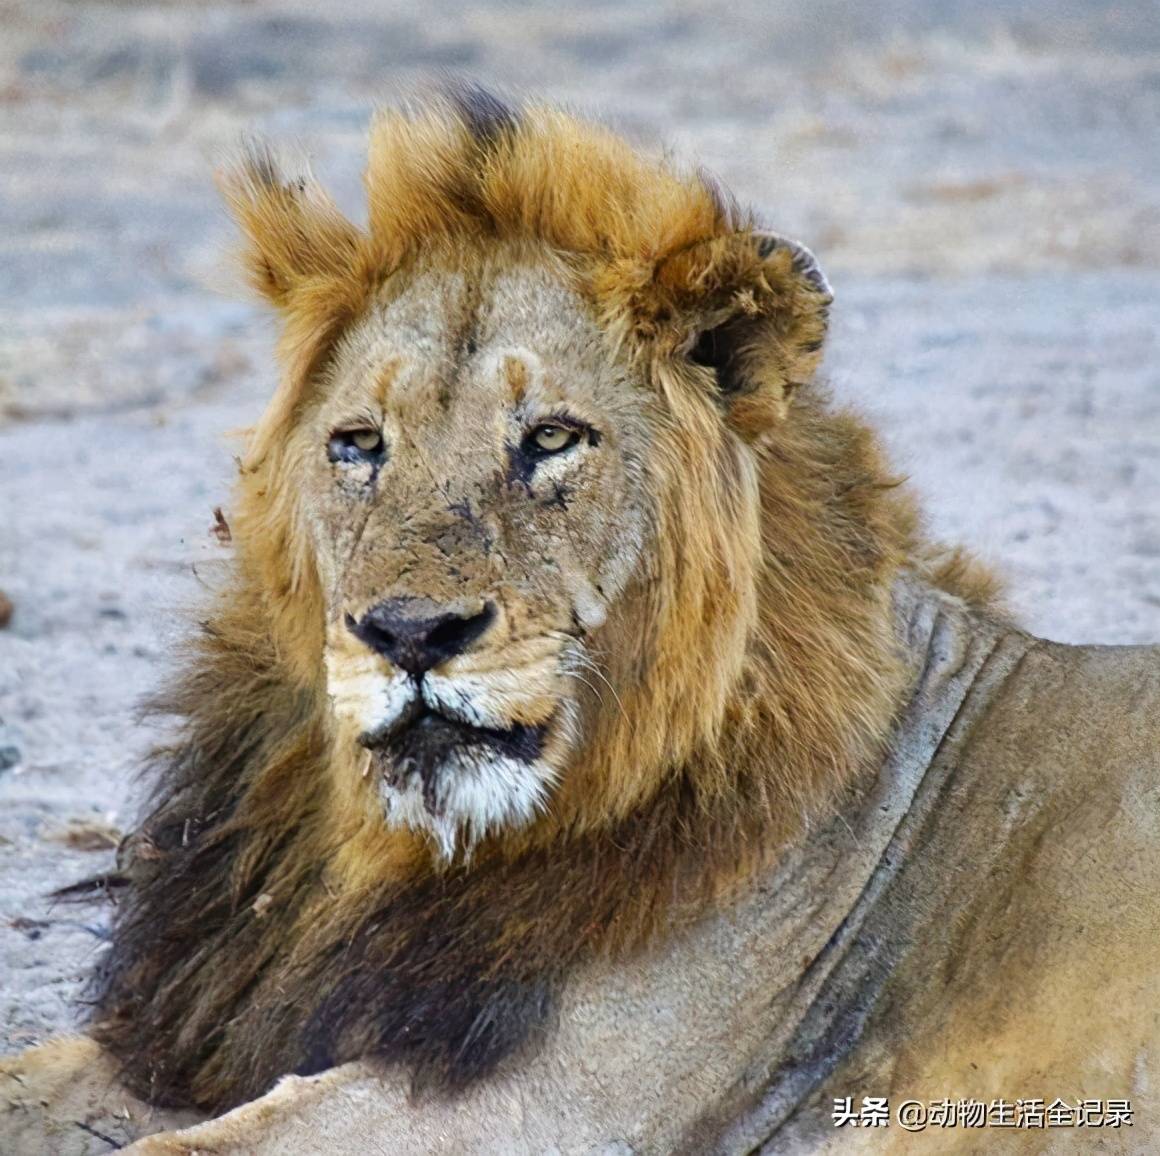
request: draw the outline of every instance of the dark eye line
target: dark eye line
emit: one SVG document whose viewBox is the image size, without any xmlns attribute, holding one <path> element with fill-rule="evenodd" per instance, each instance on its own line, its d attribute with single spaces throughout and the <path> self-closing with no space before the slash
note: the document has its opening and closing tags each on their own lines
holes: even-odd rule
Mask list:
<svg viewBox="0 0 1160 1156">
<path fill-rule="evenodd" d="M 529 428 L 536 428 L 547 425 L 559 426 L 570 429 L 582 434 L 588 433 L 592 427 L 586 422 L 565 411 L 559 410 L 537 417 Z"/>
</svg>

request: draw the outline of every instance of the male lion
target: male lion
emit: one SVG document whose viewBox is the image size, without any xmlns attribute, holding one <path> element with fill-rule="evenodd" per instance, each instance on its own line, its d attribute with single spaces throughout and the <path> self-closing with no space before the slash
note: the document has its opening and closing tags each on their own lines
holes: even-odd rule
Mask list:
<svg viewBox="0 0 1160 1156">
<path fill-rule="evenodd" d="M 467 88 L 376 123 L 368 166 L 369 228 L 357 228 L 307 179 L 287 179 L 261 147 L 223 178 L 253 285 L 282 315 L 281 384 L 250 440 L 233 509 L 236 571 L 204 625 L 183 680 L 161 705 L 186 719 L 179 741 L 159 755 L 157 796 L 123 849 L 112 947 L 102 966 L 90 1039 L 48 1045 L 8 1064 L 8 1150 L 79 1150 L 97 1134 L 120 1140 L 245 1105 L 217 1121 L 140 1141 L 139 1152 L 725 1152 L 978 1147 L 979 1130 L 945 1126 L 911 1139 L 901 1125 L 836 1130 L 833 1104 L 975 1097 L 993 1113 L 986 1141 L 1038 1150 L 1082 1133 L 1035 1127 L 1035 1100 L 1101 1100 L 1102 1142 L 1132 1152 L 1160 1143 L 1149 1083 L 1157 1070 L 1160 921 L 1160 660 L 1153 649 L 1066 648 L 1034 640 L 1003 621 L 988 576 L 959 554 L 931 548 L 865 426 L 830 407 L 811 379 L 820 357 L 832 292 L 808 250 L 758 226 L 709 181 L 639 157 L 611 133 L 546 108 L 513 109 Z"/>
</svg>

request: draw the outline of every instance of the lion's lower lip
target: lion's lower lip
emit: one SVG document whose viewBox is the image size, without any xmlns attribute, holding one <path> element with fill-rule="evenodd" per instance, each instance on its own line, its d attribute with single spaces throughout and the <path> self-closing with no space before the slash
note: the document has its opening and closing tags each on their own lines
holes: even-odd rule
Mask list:
<svg viewBox="0 0 1160 1156">
<path fill-rule="evenodd" d="M 506 729 L 477 727 L 423 708 L 403 726 L 384 736 L 363 736 L 362 744 L 387 755 L 399 766 L 409 761 L 421 768 L 434 766 L 446 761 L 456 752 L 471 748 L 486 747 L 500 755 L 524 762 L 531 762 L 540 757 L 549 728 L 548 724 L 530 725 L 516 724 Z"/>
<path fill-rule="evenodd" d="M 449 755 L 453 749 L 473 745 L 488 747 L 505 756 L 527 762 L 533 761 L 541 754 L 546 726 L 528 726 L 519 724 L 507 730 L 475 727 L 435 714 L 426 714 L 393 738 L 391 745 L 397 748 L 401 755 L 415 757 L 422 753 L 442 749 Z"/>
</svg>

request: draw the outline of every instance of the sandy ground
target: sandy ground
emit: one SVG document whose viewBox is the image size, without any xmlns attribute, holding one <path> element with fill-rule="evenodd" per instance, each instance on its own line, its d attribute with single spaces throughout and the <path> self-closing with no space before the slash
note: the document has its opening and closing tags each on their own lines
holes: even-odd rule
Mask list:
<svg viewBox="0 0 1160 1156">
<path fill-rule="evenodd" d="M 110 863 L 112 843 L 134 814 L 133 774 L 149 741 L 133 706 L 158 680 L 196 605 L 200 581 L 225 552 L 209 531 L 214 505 L 227 504 L 233 447 L 226 433 L 253 420 L 272 384 L 269 321 L 221 293 L 227 229 L 211 188 L 211 161 L 245 129 L 300 143 L 354 214 L 366 123 L 373 104 L 442 69 L 570 102 L 612 120 L 638 140 L 705 161 L 776 226 L 813 244 L 839 293 L 828 369 L 837 395 L 875 417 L 942 536 L 971 543 L 1009 575 L 1017 606 L 1029 628 L 1064 641 L 1137 642 L 1160 639 L 1160 22 L 1155 4 L 918 2 L 597 3 L 584 5 L 354 4 L 103 4 L 0 0 L 0 586 L 16 608 L 0 642 L 0 1049 L 16 1049 L 77 1022 L 81 984 L 106 934 L 100 911 L 49 905 L 47 891 Z"/>
</svg>

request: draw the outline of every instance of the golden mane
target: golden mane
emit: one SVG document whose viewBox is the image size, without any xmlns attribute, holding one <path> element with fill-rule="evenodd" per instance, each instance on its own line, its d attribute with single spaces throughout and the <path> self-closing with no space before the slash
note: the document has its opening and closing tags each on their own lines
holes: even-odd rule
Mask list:
<svg viewBox="0 0 1160 1156">
<path fill-rule="evenodd" d="M 126 886 L 103 976 L 94 1030 L 147 1097 L 219 1109 L 263 1092 L 278 1075 L 367 1056 L 408 1064 L 418 1077 L 454 1085 L 482 1076 L 545 1030 L 557 989 L 586 960 L 635 950 L 702 912 L 758 869 L 850 785 L 876 768 L 907 683 L 893 633 L 891 586 L 906 565 L 977 601 L 991 598 L 990 580 L 956 552 L 936 564 L 870 433 L 856 418 L 833 412 L 811 380 L 824 336 L 830 290 L 805 250 L 764 233 L 706 179 L 639 156 L 611 132 L 543 107 L 513 111 L 472 89 L 406 113 L 385 113 L 374 126 L 367 176 L 369 231 L 356 229 L 309 180 L 287 181 L 260 147 L 222 180 L 247 239 L 243 255 L 251 282 L 283 315 L 282 384 L 252 438 L 234 508 L 237 572 L 205 626 L 181 683 L 162 705 L 186 719 L 181 739 L 161 754 L 154 808 L 126 847 Z M 648 622 L 649 654 L 619 654 L 613 661 L 642 672 L 607 717 L 541 821 L 483 843 L 472 860 L 440 867 L 414 835 L 368 826 L 343 793 L 329 740 L 321 667 L 322 611 L 286 438 L 335 341 L 383 284 L 421 256 L 492 244 L 551 252 L 569 270 L 611 339 L 664 395 L 673 417 L 671 458 L 653 463 L 663 493 L 648 583 L 629 608 Z M 744 322 L 729 368 L 743 383 L 721 404 L 707 393 L 711 372 L 684 357 L 699 331 Z M 664 474 L 680 461 L 696 485 Z"/>
</svg>

